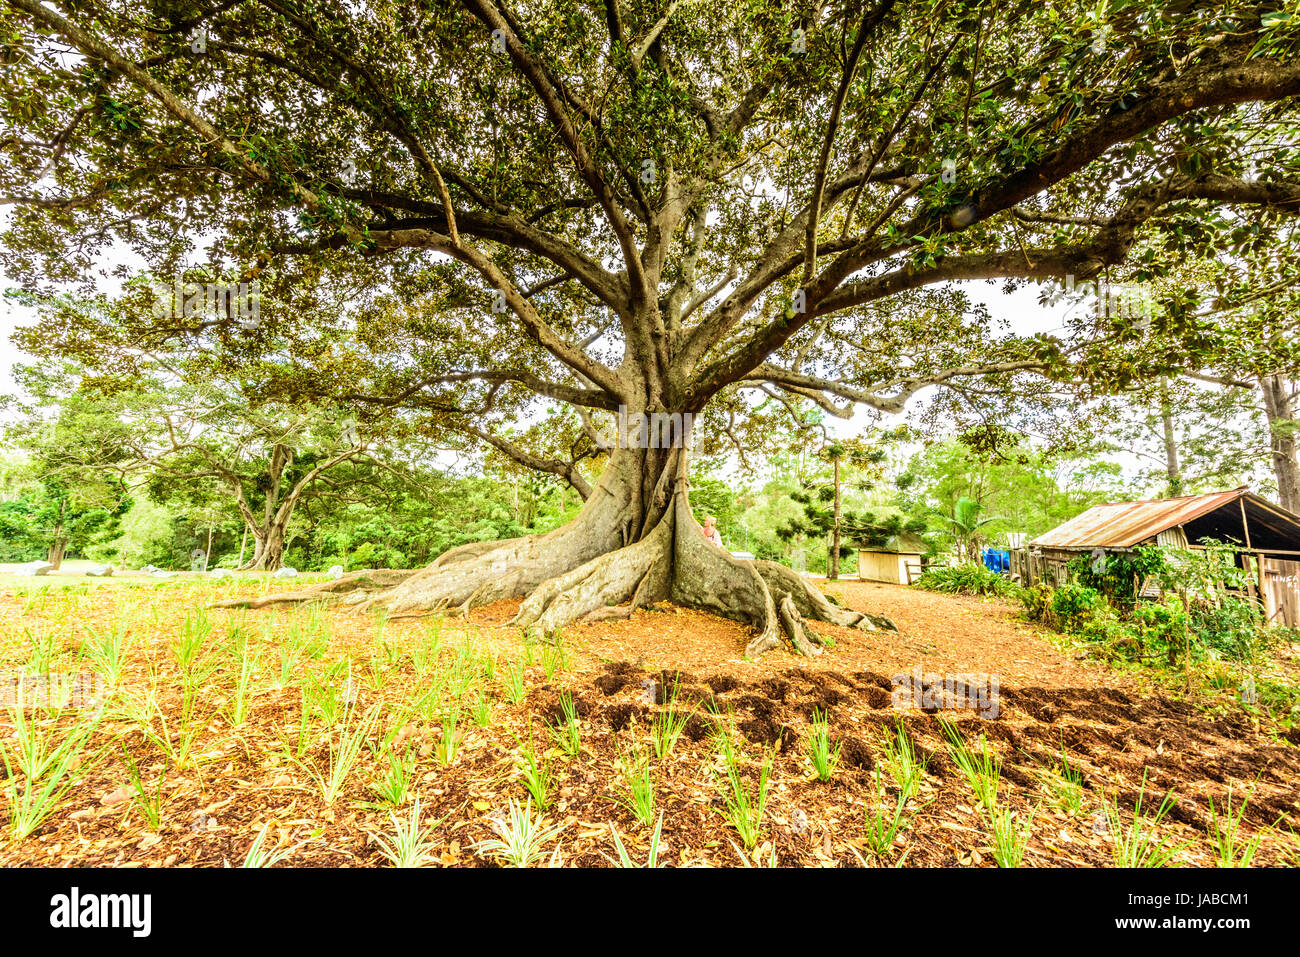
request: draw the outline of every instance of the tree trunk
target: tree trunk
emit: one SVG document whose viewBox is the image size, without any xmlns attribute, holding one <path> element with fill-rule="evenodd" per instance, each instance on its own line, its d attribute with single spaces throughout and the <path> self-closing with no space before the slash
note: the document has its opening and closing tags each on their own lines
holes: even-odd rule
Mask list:
<svg viewBox="0 0 1300 957">
<path fill-rule="evenodd" d="M 67 548 L 68 540 L 64 532 L 64 522 L 66 511 L 66 502 L 60 498 L 59 505 L 58 519 L 52 534 L 51 544 L 47 553 L 47 561 L 53 566 L 53 570 L 58 570 L 61 566 Z"/>
<path fill-rule="evenodd" d="M 281 487 L 285 472 L 292 466 L 295 457 L 294 450 L 278 442 L 274 447 L 266 475 L 266 490 L 262 510 L 263 515 L 260 523 L 244 498 L 243 490 L 237 479 L 231 485 L 246 525 L 246 530 L 251 530 L 255 540 L 254 553 L 250 561 L 239 566 L 241 570 L 277 571 L 282 565 L 285 535 L 288 523 L 306 481 L 302 480 L 281 500 Z"/>
<path fill-rule="evenodd" d="M 255 543 L 254 554 L 248 563 L 240 566 L 241 570 L 277 571 L 282 565 L 286 531 L 285 525 L 273 523 L 264 527 L 252 526 Z"/>
<path fill-rule="evenodd" d="M 1300 514 L 1300 439 L 1296 438 L 1300 424 L 1297 420 L 1296 383 L 1277 375 L 1262 377 L 1260 383 L 1269 429 L 1272 466 L 1277 480 L 1280 504 L 1289 511 Z"/>
<path fill-rule="evenodd" d="M 837 457 L 833 462 L 834 476 L 834 491 L 833 524 L 831 562 L 828 578 L 833 581 L 839 579 L 839 571 L 841 544 L 841 496 L 840 463 Z"/>
<path fill-rule="evenodd" d="M 1174 426 L 1172 403 L 1169 395 L 1167 379 L 1162 379 L 1160 391 L 1160 409 L 1162 428 L 1162 442 L 1165 453 L 1168 497 L 1176 497 L 1183 494 L 1183 479 L 1179 459 L 1178 448 Z"/>
<path fill-rule="evenodd" d="M 690 513 L 686 476 L 686 449 L 620 448 L 614 450 L 598 484 L 573 521 L 548 533 L 497 542 L 474 543 L 446 551 L 430 567 L 412 572 L 359 572 L 304 590 L 222 602 L 226 606 L 262 607 L 279 603 L 322 599 L 363 606 L 380 605 L 397 618 L 450 610 L 466 614 L 474 607 L 508 598 L 523 599 L 513 624 L 548 636 L 574 621 L 629 617 L 639 607 L 667 600 L 744 622 L 757 630 L 746 651 L 753 656 L 780 644 L 784 636 L 800 654 L 819 654 L 821 637 L 806 624 L 813 619 L 864 630 L 895 629 L 889 620 L 834 606 L 796 574 L 777 563 L 741 561 L 707 542 Z"/>
</svg>

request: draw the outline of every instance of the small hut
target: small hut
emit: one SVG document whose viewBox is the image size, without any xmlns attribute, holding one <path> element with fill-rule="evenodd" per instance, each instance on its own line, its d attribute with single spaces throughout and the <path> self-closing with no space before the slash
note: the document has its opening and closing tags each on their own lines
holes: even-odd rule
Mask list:
<svg viewBox="0 0 1300 957">
<path fill-rule="evenodd" d="M 866 546 L 858 549 L 858 572 L 860 580 L 910 585 L 920 576 L 923 570 L 922 556 L 927 552 L 926 543 L 918 537 L 907 533 L 892 537 L 884 546 Z"/>
<path fill-rule="evenodd" d="M 1080 554 L 1132 552 L 1143 545 L 1158 544 L 1181 549 L 1198 548 L 1204 539 L 1236 543 L 1241 549 L 1241 561 L 1251 574 L 1268 621 L 1293 627 L 1300 626 L 1300 517 L 1243 488 L 1160 500 L 1114 503 L 1095 506 L 1012 552 L 1011 572 L 1026 586 L 1043 580 L 1056 586 L 1067 581 L 1066 563 Z"/>
</svg>

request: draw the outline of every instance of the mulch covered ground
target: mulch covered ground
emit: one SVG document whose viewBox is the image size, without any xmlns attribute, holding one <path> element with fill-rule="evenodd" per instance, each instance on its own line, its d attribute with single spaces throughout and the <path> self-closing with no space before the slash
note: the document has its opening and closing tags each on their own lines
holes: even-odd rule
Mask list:
<svg viewBox="0 0 1300 957">
<path fill-rule="evenodd" d="M 285 666 L 280 656 L 303 627 L 305 612 L 212 612 L 211 654 L 222 661 L 200 695 L 191 761 L 174 768 L 142 731 L 150 693 L 174 728 L 181 710 L 179 672 L 172 646 L 188 612 L 212 599 L 214 584 L 123 586 L 34 597 L 6 587 L 0 595 L 0 654 L 7 671 L 28 661 L 34 636 L 55 636 L 54 670 L 87 669 L 77 649 L 116 621 L 129 620 L 132 635 L 119 684 L 93 740 L 102 750 L 50 819 L 24 841 L 0 841 L 0 862 L 7 865 L 168 866 L 239 864 L 259 829 L 269 823 L 267 843 L 296 847 L 284 863 L 299 866 L 375 866 L 387 864 L 370 833 L 391 831 L 391 818 L 369 786 L 386 769 L 392 737 L 418 755 L 414 782 L 441 864 L 491 866 L 472 850 L 508 802 L 527 797 L 517 766 L 523 742 L 544 750 L 565 691 L 581 716 L 582 752 L 573 758 L 551 748 L 552 793 L 546 820 L 563 825 L 558 862 L 598 867 L 615 854 L 611 827 L 641 859 L 650 833 L 628 810 L 619 756 L 647 740 L 653 714 L 674 707 L 692 714 L 673 752 L 653 764 L 658 808 L 664 810 L 661 863 L 739 866 L 744 861 L 809 866 L 858 865 L 865 812 L 876 804 L 872 772 L 882 758 L 882 737 L 902 722 L 928 764 L 912 818 L 890 857 L 911 866 L 992 866 L 988 832 L 969 786 L 950 758 L 939 722 L 950 719 L 972 745 L 983 735 L 1003 761 L 1001 799 L 1031 825 L 1027 865 L 1108 866 L 1113 844 L 1099 810 L 1109 800 L 1131 809 L 1145 778 L 1145 806 L 1156 807 L 1166 791 L 1178 798 L 1160 833 L 1191 845 L 1177 857 L 1184 864 L 1213 865 L 1210 809 L 1248 796 L 1244 833 L 1269 830 L 1256 863 L 1295 863 L 1300 847 L 1289 830 L 1300 820 L 1300 734 L 1260 726 L 1231 701 L 1179 700 L 1095 663 L 1074 660 L 1002 602 L 848 581 L 828 588 L 847 605 L 891 616 L 901 633 L 862 633 L 826 627 L 836 645 L 815 660 L 774 652 L 752 662 L 741 658 L 748 635 L 742 626 L 672 606 L 638 612 L 631 620 L 566 628 L 563 659 L 508 628 L 513 602 L 477 609 L 468 622 L 436 619 L 390 621 L 338 609 L 322 612 L 330 643 L 319 658 L 294 652 Z M 347 658 L 358 712 L 377 705 L 376 733 L 337 800 L 328 806 L 301 762 L 318 767 L 329 758 L 325 738 L 294 759 L 304 681 Z M 758 846 L 748 854 L 722 813 L 721 765 L 711 735 L 720 726 L 732 728 L 752 780 L 767 749 L 774 753 L 771 793 Z M 413 659 L 433 629 L 442 637 L 437 669 L 452 668 L 457 648 L 471 641 L 475 660 L 494 660 L 456 704 L 461 743 L 451 762 L 440 761 L 441 713 L 415 714 L 413 705 L 433 679 Z M 926 673 L 998 676 L 997 718 L 985 721 L 970 710 L 895 709 L 894 677 Z M 224 647 L 234 626 L 243 627 L 259 656 L 246 719 L 236 725 L 229 714 L 237 671 Z M 829 783 L 812 777 L 803 741 L 816 714 L 825 714 L 842 754 Z M 1084 807 L 1075 814 L 1048 800 L 1040 774 L 1064 760 L 1084 775 Z M 122 748 L 133 754 L 149 790 L 162 786 L 162 825 L 152 830 L 132 796 Z M 526 660 L 526 696 L 510 704 L 503 678 L 511 663 Z M 492 702 L 487 727 L 479 727 L 468 712 L 481 693 Z M 292 582 L 221 585 L 224 591 L 295 587 Z M 0 735 L 13 724 L 0 715 Z"/>
</svg>

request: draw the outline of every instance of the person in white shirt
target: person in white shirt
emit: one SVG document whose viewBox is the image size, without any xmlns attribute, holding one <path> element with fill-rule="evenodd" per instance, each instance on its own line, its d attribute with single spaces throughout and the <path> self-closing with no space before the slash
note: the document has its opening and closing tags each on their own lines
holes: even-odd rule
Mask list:
<svg viewBox="0 0 1300 957">
<path fill-rule="evenodd" d="M 711 543 L 720 548 L 722 547 L 722 540 L 719 532 L 716 526 L 716 517 L 710 515 L 705 517 L 702 529 L 704 535 Z"/>
</svg>

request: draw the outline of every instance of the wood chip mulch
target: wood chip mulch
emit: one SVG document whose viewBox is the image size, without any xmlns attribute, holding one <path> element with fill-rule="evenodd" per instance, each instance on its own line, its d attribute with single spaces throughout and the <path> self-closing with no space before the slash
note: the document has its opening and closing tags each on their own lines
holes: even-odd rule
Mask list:
<svg viewBox="0 0 1300 957">
<path fill-rule="evenodd" d="M 970 743 L 983 736 L 1002 761 L 1001 800 L 1031 826 L 1024 863 L 1029 866 L 1111 866 L 1113 842 L 1100 810 L 1107 801 L 1130 809 L 1145 785 L 1144 806 L 1156 807 L 1165 791 L 1178 797 L 1160 833 L 1188 845 L 1177 857 L 1181 864 L 1214 866 L 1210 803 L 1220 810 L 1249 796 L 1242 834 L 1267 831 L 1256 864 L 1295 864 L 1300 848 L 1291 830 L 1300 820 L 1300 733 L 1262 725 L 1226 698 L 1181 700 L 1134 677 L 1071 656 L 1004 602 L 846 580 L 826 587 L 846 605 L 892 617 L 901 631 L 866 633 L 822 626 L 835 645 L 811 661 L 782 652 L 744 661 L 747 628 L 670 604 L 638 611 L 630 620 L 574 625 L 563 633 L 562 652 L 525 640 L 508 623 L 517 602 L 477 608 L 468 619 L 385 620 L 346 610 L 208 611 L 212 673 L 196 697 L 189 760 L 176 767 L 156 741 L 161 732 L 178 743 L 184 705 L 174 644 L 188 617 L 215 598 L 249 590 L 300 588 L 295 582 L 140 584 L 33 591 L 0 585 L 0 669 L 10 675 L 31 662 L 36 646 L 52 649 L 49 670 L 88 672 L 94 661 L 84 650 L 124 620 L 130 625 L 124 666 L 92 739 L 93 753 L 55 812 L 26 839 L 8 840 L 9 797 L 0 797 L 0 862 L 7 866 L 216 866 L 240 864 L 264 825 L 269 846 L 293 849 L 281 866 L 387 866 L 373 835 L 392 831 L 390 811 L 372 789 L 396 745 L 416 756 L 411 795 L 420 797 L 436 865 L 497 866 L 473 850 L 508 804 L 528 797 L 517 764 L 529 739 L 548 756 L 552 777 L 546 821 L 563 825 L 556 864 L 605 867 L 615 855 L 614 828 L 634 858 L 644 859 L 650 833 L 627 808 L 622 763 L 631 747 L 648 746 L 652 716 L 672 707 L 692 714 L 669 755 L 654 762 L 657 807 L 664 811 L 660 862 L 674 865 L 860 866 L 864 815 L 877 801 L 873 775 L 884 755 L 882 740 L 901 721 L 928 765 L 911 816 L 887 861 L 908 866 L 993 866 L 988 825 L 948 752 L 940 721 L 949 719 Z M 342 684 L 359 714 L 374 707 L 376 729 L 337 799 L 328 805 L 307 769 L 328 763 L 327 736 L 297 749 L 305 683 Z M 758 844 L 747 852 L 723 814 L 722 765 L 711 735 L 720 725 L 731 728 L 752 785 L 765 752 L 774 754 L 770 795 Z M 893 708 L 895 675 L 997 675 L 997 717 L 987 721 L 971 711 Z M 810 722 L 825 714 L 842 757 L 829 783 L 812 776 L 804 744 Z M 1050 800 L 1042 775 L 1064 759 L 1083 776 L 1083 807 L 1075 813 Z M 552 742 L 549 729 L 567 692 L 581 717 L 581 752 L 569 758 Z M 240 673 L 231 638 L 243 634 L 256 654 L 246 716 L 232 717 Z M 161 824 L 152 829 L 132 788 L 124 751 L 133 757 L 148 791 L 162 795 Z M 445 675 L 468 675 L 463 695 L 443 693 L 439 707 L 417 709 L 419 699 Z M 438 756 L 446 710 L 457 711 L 460 747 L 449 763 Z M 329 640 L 316 657 L 301 648 L 312 615 Z M 524 662 L 526 695 L 510 704 L 506 673 Z M 79 716 L 30 712 L 55 734 Z M 13 714 L 0 710 L 0 741 L 15 747 Z M 491 704 L 486 728 L 472 720 L 480 695 Z M 440 641 L 435 661 L 418 664 L 432 634 Z"/>
</svg>

